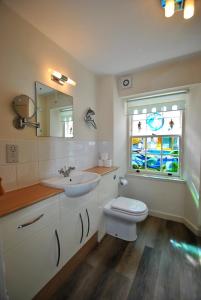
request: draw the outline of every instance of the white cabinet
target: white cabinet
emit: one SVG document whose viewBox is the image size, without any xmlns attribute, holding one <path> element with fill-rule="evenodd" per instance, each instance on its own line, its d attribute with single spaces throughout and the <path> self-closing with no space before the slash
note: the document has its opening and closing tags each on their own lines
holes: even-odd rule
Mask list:
<svg viewBox="0 0 201 300">
<path fill-rule="evenodd" d="M 103 176 L 102 177 L 99 185 L 97 189 L 98 195 L 98 208 L 99 212 L 98 229 L 98 238 L 99 242 L 104 236 L 105 234 L 105 218 L 103 210 L 105 205 L 111 200 L 117 197 L 118 195 L 118 182 L 119 180 L 118 171 L 115 171 L 110 173 Z"/>
<path fill-rule="evenodd" d="M 6 284 L 10 300 L 25 300 L 32 299 L 37 293 L 57 272 L 61 268 L 57 265 L 59 262 L 59 249 L 57 245 L 57 238 L 55 234 L 56 229 L 52 228 L 46 227 L 35 235 L 24 241 L 14 248 L 6 252 L 4 256 L 4 260 L 6 268 Z"/>
<path fill-rule="evenodd" d="M 76 198 L 69 198 L 64 194 L 61 195 L 60 207 L 61 215 L 61 221 L 62 248 L 63 265 L 75 254 L 98 229 L 98 216 L 97 218 L 98 211 L 97 196 L 97 192 L 98 191 L 94 190 L 86 195 Z"/>
<path fill-rule="evenodd" d="M 108 201 L 113 199 L 113 198 L 117 197 L 118 193 L 118 180 L 117 171 L 113 171 L 115 172 L 112 172 L 103 176 L 102 177 L 99 185 L 97 189 L 98 191 L 98 204 L 101 205 L 105 205 Z"/>
<path fill-rule="evenodd" d="M 9 297 L 9 300 L 28 300 L 33 298 L 48 282 L 87 241 L 99 230 L 99 236 L 104 236 L 104 220 L 103 209 L 104 205 L 118 194 L 118 181 L 116 171 L 103 176 L 99 184 L 96 189 L 85 195 L 77 198 L 69 198 L 63 193 L 6 216 L 0 219 L 0 241 L 3 246 L 0 250 L 0 272 L 5 263 L 5 282 Z"/>
<path fill-rule="evenodd" d="M 59 223 L 58 197 L 54 197 L 17 212 L 9 215 L 1 219 L 1 239 L 3 244 L 3 248 L 1 260 L 5 265 L 5 281 L 8 295 L 10 300 L 25 300 L 32 299 L 35 294 L 56 274 L 61 267 L 61 260 L 60 245 L 61 241 Z"/>
</svg>

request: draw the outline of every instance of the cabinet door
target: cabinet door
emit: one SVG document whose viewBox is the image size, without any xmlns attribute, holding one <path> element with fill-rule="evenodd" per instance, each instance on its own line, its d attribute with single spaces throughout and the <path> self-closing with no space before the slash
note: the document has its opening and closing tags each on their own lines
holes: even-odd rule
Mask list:
<svg viewBox="0 0 201 300">
<path fill-rule="evenodd" d="M 61 225 L 61 233 L 62 237 L 61 248 L 63 263 L 64 266 L 68 260 L 78 251 L 80 247 L 83 243 L 84 237 L 84 223 L 82 205 L 82 200 L 84 199 L 78 198 L 69 198 L 64 195 L 66 194 L 62 194 L 60 200 L 60 211 L 61 221 L 60 219 Z"/>
<path fill-rule="evenodd" d="M 105 228 L 105 221 L 104 210 L 103 212 L 104 207 L 109 201 L 118 196 L 118 180 L 117 171 L 110 173 L 103 176 L 102 177 L 101 181 L 98 188 L 98 216 L 99 220 L 98 225 L 98 240 L 100 241 L 103 237 L 105 234 L 106 229 Z"/>
<path fill-rule="evenodd" d="M 72 198 L 66 197 L 64 193 L 61 196 L 60 206 L 61 222 L 62 244 L 62 250 L 63 264 L 65 264 L 85 243 L 97 230 L 98 224 L 97 212 L 98 208 L 97 199 L 97 192 L 98 191 L 94 190 L 89 193 L 80 197 Z"/>
<path fill-rule="evenodd" d="M 98 187 L 98 201 L 99 205 L 104 205 L 109 201 L 118 196 L 118 181 L 117 172 L 113 172 L 102 176 L 102 177 L 101 181 Z"/>
<path fill-rule="evenodd" d="M 39 232 L 33 235 L 28 239 L 25 240 L 17 246 L 7 251 L 4 256 L 6 271 L 6 284 L 10 300 L 28 300 L 33 298 L 39 291 L 58 271 L 61 267 L 60 256 L 60 233 L 57 227 L 45 227 Z"/>
<path fill-rule="evenodd" d="M 87 205 L 83 210 L 84 228 L 84 234 L 85 240 L 88 240 L 98 230 L 99 218 L 99 211 L 97 203 L 98 202 L 90 201 Z"/>
<path fill-rule="evenodd" d="M 58 219 L 59 211 L 59 196 L 55 196 L 48 199 L 35 204 L 30 206 L 8 215 L 0 219 L 0 226 L 2 234 L 1 235 L 1 239 L 3 243 L 5 251 L 13 248 L 37 232 L 41 232 L 41 229 L 51 224 Z"/>
</svg>

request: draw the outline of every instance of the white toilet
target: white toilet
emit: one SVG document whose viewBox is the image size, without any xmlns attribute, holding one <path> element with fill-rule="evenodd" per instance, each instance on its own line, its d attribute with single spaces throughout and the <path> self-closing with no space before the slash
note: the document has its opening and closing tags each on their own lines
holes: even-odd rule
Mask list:
<svg viewBox="0 0 201 300">
<path fill-rule="evenodd" d="M 123 197 L 119 197 L 114 199 L 105 205 L 104 209 L 106 225 L 106 232 L 110 235 L 114 236 L 127 241 L 135 241 L 137 238 L 136 227 L 136 223 L 144 220 L 148 215 L 148 209 L 145 203 L 141 201 L 136 200 L 129 198 Z"/>
</svg>

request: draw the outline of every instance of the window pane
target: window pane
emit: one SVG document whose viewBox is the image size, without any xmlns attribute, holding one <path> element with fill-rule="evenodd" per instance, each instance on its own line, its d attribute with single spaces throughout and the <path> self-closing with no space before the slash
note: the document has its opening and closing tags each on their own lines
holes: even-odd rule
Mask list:
<svg viewBox="0 0 201 300">
<path fill-rule="evenodd" d="M 131 138 L 131 164 L 133 169 L 145 169 L 145 138 Z"/>
<path fill-rule="evenodd" d="M 163 147 L 162 156 L 162 171 L 168 173 L 179 173 L 179 162 L 180 148 L 179 141 L 180 143 L 179 137 L 174 137 L 168 136 L 162 138 L 162 149 Z"/>
<path fill-rule="evenodd" d="M 132 118 L 132 135 L 135 136 L 143 136 L 155 134 L 156 135 L 181 135 L 182 133 L 182 111 L 165 111 L 158 113 L 160 112 L 145 114 L 141 114 L 133 115 Z"/>
<path fill-rule="evenodd" d="M 149 170 L 156 171 L 160 171 L 161 169 L 161 144 L 162 138 L 160 137 L 148 137 L 147 140 L 147 169 Z"/>
</svg>

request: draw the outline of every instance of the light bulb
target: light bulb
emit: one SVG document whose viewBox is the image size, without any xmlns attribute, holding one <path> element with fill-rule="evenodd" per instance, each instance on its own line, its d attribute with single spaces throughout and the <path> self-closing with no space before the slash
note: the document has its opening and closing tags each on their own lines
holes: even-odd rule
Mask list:
<svg viewBox="0 0 201 300">
<path fill-rule="evenodd" d="M 71 79 L 68 77 L 67 82 L 67 83 L 73 85 L 71 86 L 76 86 L 76 82 Z"/>
<path fill-rule="evenodd" d="M 194 13 L 194 0 L 187 0 L 185 1 L 184 12 L 184 19 L 191 19 L 189 18 L 193 17 Z"/>
<path fill-rule="evenodd" d="M 61 79 L 62 75 L 61 73 L 57 71 L 53 71 L 52 74 L 52 76 L 56 77 L 57 79 Z"/>
<path fill-rule="evenodd" d="M 173 16 L 174 14 L 175 9 L 175 5 L 174 0 L 166 0 L 165 11 L 165 17 L 168 17 L 166 18 Z"/>
</svg>

